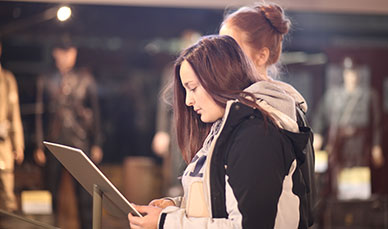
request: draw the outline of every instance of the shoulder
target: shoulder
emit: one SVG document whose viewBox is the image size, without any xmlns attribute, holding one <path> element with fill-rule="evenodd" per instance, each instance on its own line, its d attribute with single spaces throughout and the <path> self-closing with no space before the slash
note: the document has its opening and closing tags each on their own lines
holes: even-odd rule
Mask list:
<svg viewBox="0 0 388 229">
<path fill-rule="evenodd" d="M 79 68 L 75 70 L 76 73 L 82 77 L 86 79 L 93 79 L 93 76 L 89 68 L 83 67 L 81 68 Z"/>
<path fill-rule="evenodd" d="M 288 154 L 288 150 L 291 146 L 288 140 L 281 134 L 280 130 L 275 127 L 270 123 L 266 123 L 261 119 L 248 119 L 240 123 L 234 130 L 228 142 L 228 146 L 226 149 L 225 161 L 228 166 L 228 173 L 239 171 L 246 174 L 259 173 L 265 174 L 271 171 L 281 176 L 286 174 L 287 163 L 285 163 Z"/>
<path fill-rule="evenodd" d="M 42 72 L 37 76 L 37 80 L 44 81 L 52 81 L 56 79 L 57 78 L 59 78 L 60 74 L 58 71 L 59 70 L 53 69 L 49 69 Z"/>
<path fill-rule="evenodd" d="M 96 83 L 94 77 L 89 69 L 85 67 L 74 70 L 77 76 L 78 76 L 81 81 L 82 82 L 83 82 L 87 85 L 91 86 L 95 84 Z"/>
<path fill-rule="evenodd" d="M 212 158 L 213 164 L 220 164 L 222 160 L 228 168 L 226 172 L 230 175 L 238 170 L 237 174 L 243 173 L 248 174 L 262 172 L 265 174 L 270 171 L 280 177 L 286 174 L 287 163 L 288 159 L 292 157 L 292 145 L 290 141 L 282 131 L 269 121 L 265 121 L 263 115 L 259 110 L 251 108 L 240 103 L 236 103 L 228 109 L 225 123 L 217 140 Z"/>
<path fill-rule="evenodd" d="M 269 121 L 264 121 L 263 119 L 255 117 L 250 117 L 247 119 L 242 121 L 239 125 L 235 127 L 234 131 L 236 135 L 241 136 L 248 138 L 253 138 L 257 139 L 257 137 L 266 138 L 270 138 L 275 137 L 275 138 L 279 135 L 280 131 L 277 127 L 276 127 Z"/>
<path fill-rule="evenodd" d="M 61 76 L 59 72 L 55 70 L 51 69 L 50 69 L 46 71 L 37 76 L 36 81 L 38 89 L 39 90 L 50 91 L 58 88 L 61 80 Z"/>
<path fill-rule="evenodd" d="M 247 149 L 247 151 L 256 151 L 262 153 L 274 152 L 275 151 L 280 153 L 284 147 L 284 146 L 288 144 L 287 140 L 280 130 L 271 123 L 262 119 L 257 118 L 251 118 L 243 121 L 234 129 L 231 141 L 235 147 L 241 147 Z"/>
<path fill-rule="evenodd" d="M 249 158 L 265 158 L 267 159 L 274 158 L 280 159 L 284 153 L 284 149 L 290 145 L 288 140 L 285 135 L 281 133 L 281 130 L 276 127 L 269 121 L 265 121 L 261 118 L 250 116 L 250 117 L 242 121 L 236 126 L 233 129 L 229 141 L 230 146 L 228 152 L 229 156 L 236 157 L 240 158 L 245 157 L 249 160 Z"/>
<path fill-rule="evenodd" d="M 229 136 L 228 138 L 233 141 L 236 137 L 239 142 L 244 141 L 255 140 L 250 143 L 255 145 L 265 143 L 275 142 L 282 138 L 281 134 L 281 130 L 274 125 L 268 118 L 267 121 L 265 115 L 259 110 L 240 103 L 234 103 L 229 108 L 222 134 Z"/>
<path fill-rule="evenodd" d="M 4 69 L 3 70 L 3 74 L 5 77 L 6 82 L 7 86 L 13 90 L 16 88 L 17 91 L 17 85 L 18 87 L 17 81 L 14 75 L 11 71 Z"/>
</svg>

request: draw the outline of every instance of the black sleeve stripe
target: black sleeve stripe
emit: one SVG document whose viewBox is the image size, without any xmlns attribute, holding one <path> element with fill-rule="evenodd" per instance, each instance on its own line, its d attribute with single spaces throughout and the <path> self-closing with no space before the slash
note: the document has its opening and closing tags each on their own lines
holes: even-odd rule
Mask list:
<svg viewBox="0 0 388 229">
<path fill-rule="evenodd" d="M 167 214 L 168 213 L 162 213 L 160 217 L 159 225 L 159 229 L 164 229 L 164 225 Z"/>
</svg>

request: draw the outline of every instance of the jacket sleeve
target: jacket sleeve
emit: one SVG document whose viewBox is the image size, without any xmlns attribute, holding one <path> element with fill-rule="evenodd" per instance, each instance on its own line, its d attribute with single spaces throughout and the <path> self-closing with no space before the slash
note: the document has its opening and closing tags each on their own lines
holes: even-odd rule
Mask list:
<svg viewBox="0 0 388 229">
<path fill-rule="evenodd" d="M 174 204 L 174 205 L 178 207 L 181 206 L 182 201 L 183 197 L 181 196 L 177 196 L 179 197 L 164 197 L 164 199 L 172 201 Z"/>
<path fill-rule="evenodd" d="M 98 98 L 98 90 L 96 81 L 94 80 L 94 76 L 87 72 L 89 80 L 88 93 L 88 99 L 90 103 L 90 107 L 92 110 L 93 116 L 93 120 L 92 141 L 92 145 L 97 146 L 101 146 L 102 142 L 102 136 L 100 122 L 100 110 Z"/>
<path fill-rule="evenodd" d="M 186 214 L 185 209 L 173 206 L 169 206 L 163 210 L 160 216 L 159 221 L 158 229 L 180 228 L 191 229 L 196 229 L 200 228 L 207 229 L 222 229 L 241 228 L 241 224 L 239 222 L 232 219 L 219 219 L 205 218 L 187 217 Z"/>
<path fill-rule="evenodd" d="M 229 178 L 228 181 L 238 204 L 238 210 L 242 216 L 242 224 L 243 228 L 274 228 L 277 213 L 279 198 L 282 191 L 283 181 L 286 174 L 286 161 L 283 155 L 284 139 L 280 137 L 280 132 L 269 124 L 253 122 L 244 122 L 233 138 L 232 143 L 227 159 L 227 165 L 226 174 Z M 228 200 L 234 197 L 226 196 L 227 207 L 228 205 Z"/>
<path fill-rule="evenodd" d="M 381 127 L 381 112 L 379 104 L 379 98 L 377 92 L 373 90 L 371 90 L 370 93 L 370 99 L 371 107 L 372 111 L 370 112 L 372 117 L 372 131 L 373 129 L 372 138 L 372 142 L 373 146 L 381 146 L 381 138 L 382 134 Z"/>
<path fill-rule="evenodd" d="M 36 149 L 40 149 L 42 150 L 44 149 L 43 144 L 44 135 L 43 126 L 43 122 L 44 104 L 43 98 L 44 94 L 44 81 L 43 76 L 39 76 L 37 79 L 36 85 L 36 89 L 35 116 L 35 145 Z"/>
</svg>

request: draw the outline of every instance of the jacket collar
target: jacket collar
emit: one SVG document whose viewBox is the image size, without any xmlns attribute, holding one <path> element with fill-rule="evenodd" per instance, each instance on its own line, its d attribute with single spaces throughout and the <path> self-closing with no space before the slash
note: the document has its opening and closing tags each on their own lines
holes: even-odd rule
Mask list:
<svg viewBox="0 0 388 229">
<path fill-rule="evenodd" d="M 227 126 L 228 128 L 232 128 L 239 124 L 244 119 L 257 117 L 258 118 L 263 119 L 263 116 L 261 112 L 257 109 L 249 106 L 242 103 L 237 100 L 230 100 L 232 101 L 228 101 L 226 106 L 225 113 L 223 119 L 224 125 L 226 125 L 224 128 Z"/>
<path fill-rule="evenodd" d="M 228 101 L 225 111 L 225 114 L 223 118 L 223 123 L 220 131 L 227 131 L 231 130 L 240 123 L 244 120 L 250 118 L 256 118 L 263 119 L 262 113 L 257 109 L 244 104 L 236 100 Z M 311 133 L 311 129 L 307 127 L 299 127 L 299 133 L 292 132 L 284 129 L 279 128 L 279 130 L 289 138 L 293 146 L 296 156 L 298 160 L 303 162 L 305 159 L 305 155 L 303 151 L 306 146 L 308 142 L 309 137 Z"/>
</svg>

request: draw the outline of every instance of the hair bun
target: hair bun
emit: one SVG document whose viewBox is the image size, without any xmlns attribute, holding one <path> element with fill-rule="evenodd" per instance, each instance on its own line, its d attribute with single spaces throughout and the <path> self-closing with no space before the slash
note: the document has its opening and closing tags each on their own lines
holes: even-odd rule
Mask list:
<svg viewBox="0 0 388 229">
<path fill-rule="evenodd" d="M 254 7 L 257 9 L 261 12 L 273 29 L 283 35 L 287 34 L 290 28 L 291 23 L 290 21 L 285 15 L 283 10 L 279 5 L 275 4 L 269 4 L 267 5 L 261 5 Z"/>
</svg>

